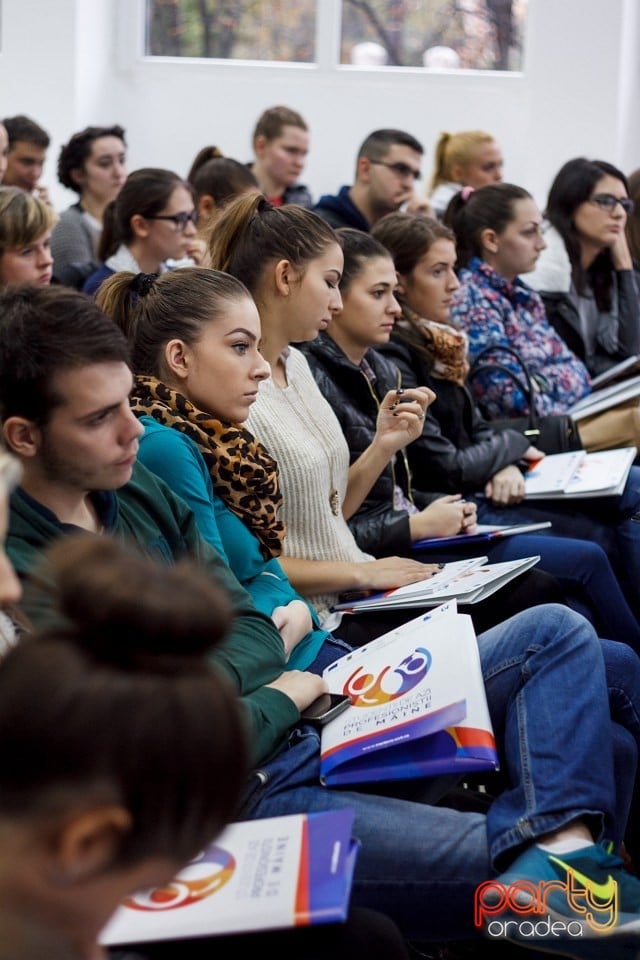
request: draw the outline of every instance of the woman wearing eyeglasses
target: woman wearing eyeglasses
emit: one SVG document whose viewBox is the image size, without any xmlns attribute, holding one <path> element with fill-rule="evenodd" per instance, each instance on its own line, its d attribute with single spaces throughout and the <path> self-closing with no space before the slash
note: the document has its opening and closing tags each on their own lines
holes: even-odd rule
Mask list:
<svg viewBox="0 0 640 960">
<path fill-rule="evenodd" d="M 551 228 L 544 234 L 548 249 L 542 253 L 534 272 L 527 277 L 527 282 L 541 293 L 549 320 L 569 347 L 583 360 L 592 375 L 599 374 L 623 360 L 640 352 L 640 305 L 625 228 L 633 207 L 625 174 L 607 162 L 579 157 L 567 161 L 556 175 L 550 190 L 545 214 Z"/>
<path fill-rule="evenodd" d="M 142 168 L 130 174 L 116 199 L 107 206 L 104 215 L 102 236 L 98 253 L 102 264 L 87 280 L 83 287 L 84 292 L 94 294 L 106 278 L 121 270 L 149 273 L 163 273 L 172 266 L 200 265 L 204 251 L 204 243 L 198 238 L 195 224 L 197 217 L 191 185 L 172 171 L 160 168 Z"/>
</svg>

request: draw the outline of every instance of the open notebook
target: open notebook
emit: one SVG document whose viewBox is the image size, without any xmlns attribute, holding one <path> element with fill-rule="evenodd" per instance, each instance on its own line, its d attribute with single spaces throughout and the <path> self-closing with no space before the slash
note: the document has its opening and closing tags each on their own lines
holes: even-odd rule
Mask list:
<svg viewBox="0 0 640 960">
<path fill-rule="evenodd" d="M 533 464 L 525 474 L 525 499 L 565 499 L 612 496 L 621 494 L 624 489 L 629 472 L 637 453 L 636 447 L 627 447 L 595 452 L 575 451 L 547 456 Z"/>
<path fill-rule="evenodd" d="M 443 569 L 432 577 L 401 587 L 336 604 L 333 609 L 353 614 L 381 610 L 437 606 L 450 599 L 456 599 L 459 604 L 471 604 L 487 598 L 516 577 L 533 567 L 539 560 L 539 555 L 488 565 L 486 555 L 445 564 Z"/>
</svg>

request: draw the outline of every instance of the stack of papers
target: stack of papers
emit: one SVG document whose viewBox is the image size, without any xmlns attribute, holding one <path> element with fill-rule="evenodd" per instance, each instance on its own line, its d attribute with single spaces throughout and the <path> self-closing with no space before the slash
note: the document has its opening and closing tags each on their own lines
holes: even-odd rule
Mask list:
<svg viewBox="0 0 640 960">
<path fill-rule="evenodd" d="M 567 411 L 576 422 L 616 406 L 640 395 L 640 374 L 614 383 L 601 389 L 596 390 L 576 403 Z"/>
<path fill-rule="evenodd" d="M 629 357 L 593 378 L 591 382 L 592 389 L 595 390 L 630 376 L 640 373 L 640 356 L 634 355 Z"/>
</svg>

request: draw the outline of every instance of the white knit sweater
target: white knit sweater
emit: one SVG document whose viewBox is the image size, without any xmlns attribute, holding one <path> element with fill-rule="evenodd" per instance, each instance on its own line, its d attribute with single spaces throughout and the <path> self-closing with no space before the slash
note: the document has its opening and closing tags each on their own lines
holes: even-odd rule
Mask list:
<svg viewBox="0 0 640 960">
<path fill-rule="evenodd" d="M 288 386 L 283 389 L 278 387 L 271 378 L 261 384 L 257 400 L 252 407 L 247 426 L 278 462 L 280 483 L 283 495 L 282 519 L 286 522 L 287 531 L 283 552 L 295 558 L 336 561 L 360 562 L 373 559 L 359 548 L 341 512 L 336 517 L 331 510 L 330 491 L 335 486 L 342 504 L 346 492 L 349 464 L 349 451 L 339 423 L 330 406 L 318 388 L 305 357 L 296 348 L 289 348 L 285 360 Z M 336 601 L 336 594 L 310 597 L 323 621 L 327 615 L 330 605 Z"/>
</svg>

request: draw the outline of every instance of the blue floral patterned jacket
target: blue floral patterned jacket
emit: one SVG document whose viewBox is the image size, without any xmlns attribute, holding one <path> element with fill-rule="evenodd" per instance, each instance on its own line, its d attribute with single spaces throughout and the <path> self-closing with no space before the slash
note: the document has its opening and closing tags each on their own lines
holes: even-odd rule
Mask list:
<svg viewBox="0 0 640 960">
<path fill-rule="evenodd" d="M 537 412 L 542 415 L 562 413 L 591 390 L 590 378 L 586 367 L 571 351 L 549 323 L 540 295 L 519 278 L 509 282 L 481 259 L 474 257 L 460 274 L 461 285 L 454 295 L 451 314 L 453 322 L 468 333 L 470 362 L 486 346 L 493 344 L 515 348 L 526 363 L 533 378 Z M 480 374 L 473 382 L 473 392 L 485 415 L 492 419 L 522 416 L 527 412 L 527 400 L 511 379 L 501 372 Z M 494 358 L 522 377 L 521 369 L 516 360 L 499 350 Z"/>
</svg>

